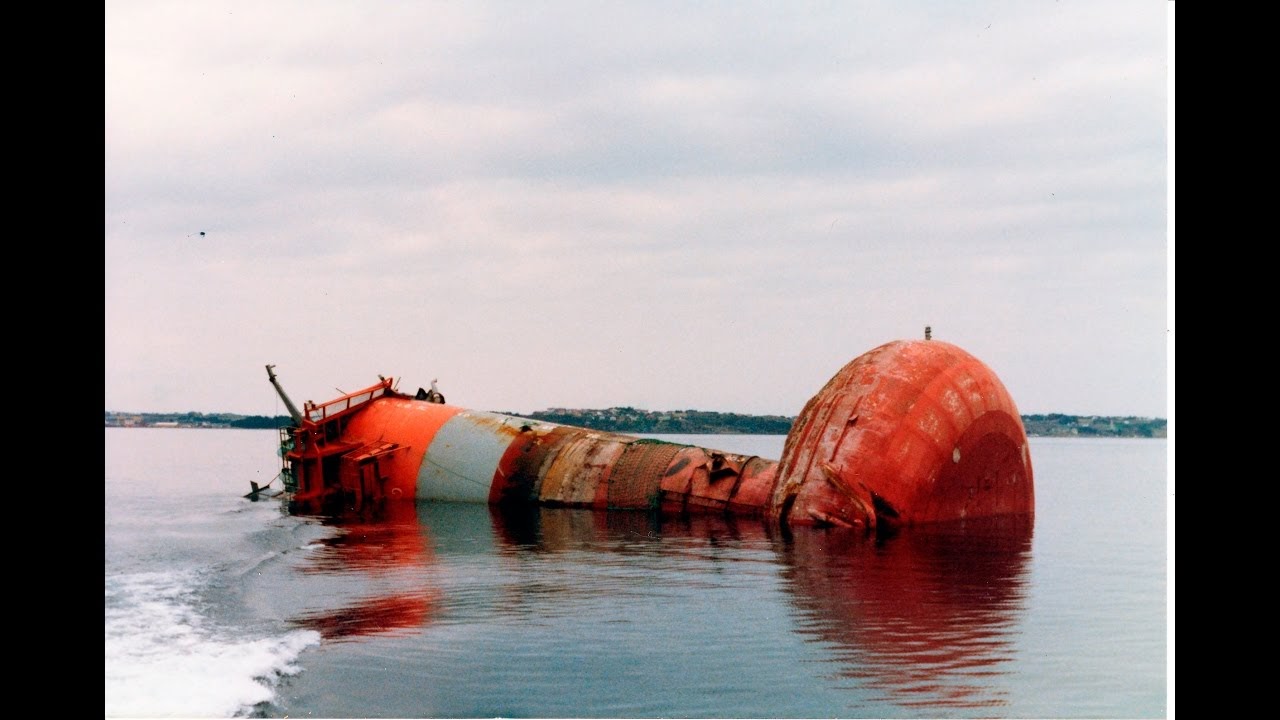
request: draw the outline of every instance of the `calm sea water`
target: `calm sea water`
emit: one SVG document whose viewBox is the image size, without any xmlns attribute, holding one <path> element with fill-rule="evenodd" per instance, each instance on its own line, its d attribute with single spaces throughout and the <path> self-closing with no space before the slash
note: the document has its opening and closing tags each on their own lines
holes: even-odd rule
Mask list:
<svg viewBox="0 0 1280 720">
<path fill-rule="evenodd" d="M 265 484 L 279 472 L 275 430 L 105 429 L 105 715 L 109 717 L 541 717 L 1154 718 L 1172 715 L 1169 681 L 1167 443 L 1163 440 L 1031 438 L 1037 505 L 1036 526 L 1026 531 L 907 532 L 881 541 L 808 528 L 785 535 L 754 521 L 701 518 L 662 521 L 644 514 L 547 509 L 503 515 L 485 506 L 407 503 L 377 516 L 334 518 L 289 515 L 277 501 L 248 501 L 249 481 Z M 732 452 L 780 458 L 783 436 L 652 436 Z"/>
</svg>

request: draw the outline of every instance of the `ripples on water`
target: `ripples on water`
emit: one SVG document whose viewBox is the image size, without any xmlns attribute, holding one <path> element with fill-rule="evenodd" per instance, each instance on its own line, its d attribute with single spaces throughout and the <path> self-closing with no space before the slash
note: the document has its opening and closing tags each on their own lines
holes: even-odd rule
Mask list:
<svg viewBox="0 0 1280 720">
<path fill-rule="evenodd" d="M 760 522 L 705 518 L 665 521 L 643 514 L 548 508 L 507 513 L 481 506 L 405 505 L 374 518 L 329 520 L 340 532 L 297 560 L 291 624 L 320 633 L 328 646 L 378 638 L 393 661 L 448 689 L 450 697 L 428 714 L 578 716 L 595 707 L 605 715 L 755 715 L 777 706 L 803 716 L 890 703 L 901 707 L 990 708 L 1006 704 L 1008 692 L 997 680 L 1014 657 L 1009 628 L 1022 605 L 1030 532 L 906 534 L 880 543 L 839 535 L 804 533 L 785 539 Z M 362 687 L 382 688 L 378 697 L 347 691 L 341 715 L 355 712 L 364 701 L 385 706 L 405 694 L 383 673 L 343 664 L 340 672 L 360 674 Z M 784 686 L 762 678 L 795 676 L 797 660 L 806 676 L 791 678 L 789 692 L 817 683 L 812 692 L 785 701 L 775 697 Z M 413 692 L 393 715 L 422 714 L 421 697 Z"/>
<path fill-rule="evenodd" d="M 1101 548 L 1060 516 L 1072 490 L 1055 477 L 1067 472 L 1077 491 L 1101 492 L 1120 475 L 1143 471 L 1128 449 L 1106 446 L 1076 458 L 1077 445 L 1037 453 L 1038 526 L 915 529 L 881 540 L 803 529 L 788 535 L 755 520 L 708 517 L 661 519 L 644 513 L 554 509 L 505 512 L 483 506 L 404 503 L 348 517 L 290 516 L 277 505 L 242 500 L 248 479 L 274 470 L 256 455 L 260 436 L 203 431 L 153 436 L 196 453 L 241 453 L 239 478 L 211 469 L 180 480 L 148 468 L 142 436 L 175 431 L 117 430 L 115 474 L 108 442 L 107 716 L 540 717 L 1155 717 L 1163 716 L 1163 569 L 1150 527 L 1129 530 L 1128 543 L 1105 550 L 1112 567 L 1091 567 Z M 676 436 L 681 442 L 770 457 L 780 454 L 782 438 L 711 438 Z M 1122 463 L 1120 469 L 1097 466 L 1088 480 L 1065 469 L 1093 457 Z M 1163 519 L 1131 494 L 1119 510 L 1154 523 Z M 1109 540 L 1122 531 L 1103 521 L 1098 536 Z"/>
</svg>

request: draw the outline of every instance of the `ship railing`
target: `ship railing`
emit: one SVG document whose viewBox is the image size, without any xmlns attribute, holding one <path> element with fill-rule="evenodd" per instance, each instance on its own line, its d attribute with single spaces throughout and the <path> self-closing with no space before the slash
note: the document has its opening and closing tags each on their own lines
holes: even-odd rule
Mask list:
<svg viewBox="0 0 1280 720">
<path fill-rule="evenodd" d="M 343 396 L 319 405 L 313 405 L 309 401 L 305 407 L 306 420 L 316 424 L 322 424 L 355 410 L 377 398 L 387 394 L 391 389 L 392 380 L 388 378 L 378 384 Z"/>
</svg>

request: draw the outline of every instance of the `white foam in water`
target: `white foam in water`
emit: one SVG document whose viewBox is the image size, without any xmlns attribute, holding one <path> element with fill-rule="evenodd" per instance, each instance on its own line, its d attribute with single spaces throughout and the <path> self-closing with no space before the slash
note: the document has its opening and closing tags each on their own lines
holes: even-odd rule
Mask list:
<svg viewBox="0 0 1280 720">
<path fill-rule="evenodd" d="M 273 700 L 275 683 L 282 677 L 299 672 L 294 662 L 303 649 L 321 640 L 317 632 L 300 630 L 273 637 L 254 639 L 226 638 L 205 627 L 203 618 L 193 604 L 196 573 L 148 573 L 108 578 L 105 642 L 106 717 L 230 717 L 249 711 L 255 704 Z"/>
</svg>

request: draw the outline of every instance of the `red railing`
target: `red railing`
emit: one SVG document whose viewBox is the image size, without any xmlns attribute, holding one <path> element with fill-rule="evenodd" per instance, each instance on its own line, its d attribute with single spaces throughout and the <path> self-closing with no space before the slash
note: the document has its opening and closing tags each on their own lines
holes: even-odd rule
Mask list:
<svg viewBox="0 0 1280 720">
<path fill-rule="evenodd" d="M 365 404 L 392 391 L 393 378 L 387 378 L 377 384 L 318 405 L 314 405 L 308 402 L 304 407 L 304 419 L 313 424 L 321 424 L 335 419 L 353 411 Z"/>
</svg>

